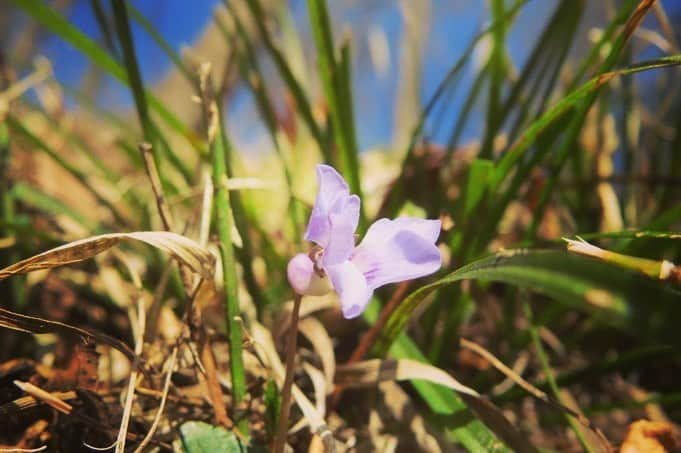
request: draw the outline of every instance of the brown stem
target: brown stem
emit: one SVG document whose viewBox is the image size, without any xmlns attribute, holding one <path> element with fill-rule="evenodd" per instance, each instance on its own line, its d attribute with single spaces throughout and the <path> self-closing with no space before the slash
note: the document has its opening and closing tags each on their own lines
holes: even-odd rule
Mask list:
<svg viewBox="0 0 681 453">
<path fill-rule="evenodd" d="M 285 377 L 281 392 L 282 393 L 281 412 L 277 425 L 277 429 L 274 441 L 273 453 L 283 453 L 286 442 L 287 432 L 291 401 L 291 392 L 293 381 L 295 357 L 297 345 L 297 340 L 299 313 L 302 299 L 301 295 L 296 294 L 294 298 L 294 303 L 288 335 L 286 354 Z"/>
</svg>

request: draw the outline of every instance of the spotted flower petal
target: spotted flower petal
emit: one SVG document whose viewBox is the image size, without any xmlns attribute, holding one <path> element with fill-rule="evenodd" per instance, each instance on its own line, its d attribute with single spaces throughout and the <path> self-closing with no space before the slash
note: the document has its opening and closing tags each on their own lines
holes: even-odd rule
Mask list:
<svg viewBox="0 0 681 453">
<path fill-rule="evenodd" d="M 365 309 L 371 298 L 373 291 L 368 285 L 364 276 L 356 266 L 351 261 L 346 261 L 332 266 L 326 269 L 335 290 L 338 294 L 340 300 L 343 316 L 348 319 L 354 318 L 360 315 Z"/>
<path fill-rule="evenodd" d="M 430 220 L 404 217 L 393 220 L 381 219 L 371 225 L 364 238 L 351 257 L 351 261 L 364 276 L 368 286 L 373 290 L 386 284 L 417 278 L 434 273 L 441 267 L 441 255 L 435 244 L 440 232 L 441 225 L 439 220 Z"/>
</svg>

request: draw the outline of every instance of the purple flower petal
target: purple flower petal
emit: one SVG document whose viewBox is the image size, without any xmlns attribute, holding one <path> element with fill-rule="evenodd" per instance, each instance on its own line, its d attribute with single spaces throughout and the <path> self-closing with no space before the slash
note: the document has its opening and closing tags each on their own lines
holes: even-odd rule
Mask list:
<svg viewBox="0 0 681 453">
<path fill-rule="evenodd" d="M 393 220 L 381 219 L 372 224 L 363 240 L 352 255 L 351 260 L 363 274 L 368 285 L 372 290 L 386 284 L 417 278 L 436 272 L 441 266 L 441 255 L 435 243 L 440 232 L 441 225 L 439 220 L 431 220 L 403 217 Z"/>
<path fill-rule="evenodd" d="M 348 197 L 339 197 L 334 204 L 329 214 L 329 218 L 330 226 L 328 243 L 323 253 L 321 260 L 322 267 L 326 267 L 340 263 L 349 259 L 355 247 L 355 238 L 354 234 L 358 225 L 359 217 L 360 199 L 356 194 Z"/>
<path fill-rule="evenodd" d="M 312 241 L 325 248 L 328 244 L 330 237 L 330 230 L 331 228 L 329 216 L 332 208 L 339 198 L 347 198 L 349 195 L 349 188 L 347 184 L 340 174 L 334 169 L 327 165 L 319 164 L 316 169 L 318 181 L 318 190 L 316 199 L 304 237 L 305 240 Z"/>
<path fill-rule="evenodd" d="M 347 319 L 355 318 L 363 312 L 371 298 L 373 291 L 368 285 L 365 278 L 357 267 L 351 261 L 346 261 L 332 266 L 327 269 L 330 278 L 335 290 L 339 296 L 343 316 Z"/>
</svg>

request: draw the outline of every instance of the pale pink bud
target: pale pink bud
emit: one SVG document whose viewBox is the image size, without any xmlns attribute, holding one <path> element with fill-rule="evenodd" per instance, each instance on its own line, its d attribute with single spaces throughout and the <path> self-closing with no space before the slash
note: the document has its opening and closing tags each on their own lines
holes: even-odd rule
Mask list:
<svg viewBox="0 0 681 453">
<path fill-rule="evenodd" d="M 315 271 L 313 262 L 308 255 L 301 253 L 294 256 L 289 262 L 287 268 L 287 274 L 289 282 L 294 291 L 300 295 L 317 296 L 325 295 L 333 289 L 328 277 L 326 275 L 321 276 Z"/>
</svg>

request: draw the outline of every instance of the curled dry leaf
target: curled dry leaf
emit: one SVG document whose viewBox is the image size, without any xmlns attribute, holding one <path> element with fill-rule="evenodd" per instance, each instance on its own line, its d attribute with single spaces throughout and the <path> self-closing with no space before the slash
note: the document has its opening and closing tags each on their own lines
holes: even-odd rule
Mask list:
<svg viewBox="0 0 681 453">
<path fill-rule="evenodd" d="M 349 388 L 354 388 L 371 386 L 384 381 L 397 381 L 418 379 L 427 381 L 447 387 L 460 393 L 478 398 L 480 395 L 474 390 L 461 384 L 447 373 L 439 368 L 420 362 L 408 359 L 390 360 L 373 359 L 351 364 L 339 366 L 336 373 L 336 385 Z"/>
<path fill-rule="evenodd" d="M 95 236 L 68 243 L 18 262 L 0 270 L 0 280 L 5 279 L 14 275 L 76 263 L 93 257 L 111 248 L 124 240 L 136 240 L 148 244 L 168 253 L 180 262 L 207 279 L 212 278 L 214 267 L 214 256 L 207 250 L 191 239 L 175 233 L 160 231 L 141 231 L 143 232 L 114 233 Z"/>
</svg>

